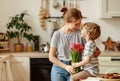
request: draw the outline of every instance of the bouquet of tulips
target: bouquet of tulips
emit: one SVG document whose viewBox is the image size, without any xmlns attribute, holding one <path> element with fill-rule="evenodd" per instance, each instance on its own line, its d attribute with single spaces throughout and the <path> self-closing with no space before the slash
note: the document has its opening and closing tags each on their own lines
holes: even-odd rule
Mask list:
<svg viewBox="0 0 120 81">
<path fill-rule="evenodd" d="M 82 52 L 84 48 L 83 47 L 80 43 L 73 43 L 71 47 L 71 52 L 70 50 L 71 58 L 72 63 L 79 62 L 81 59 Z M 76 73 L 80 71 L 80 67 L 78 67 L 75 69 Z"/>
</svg>

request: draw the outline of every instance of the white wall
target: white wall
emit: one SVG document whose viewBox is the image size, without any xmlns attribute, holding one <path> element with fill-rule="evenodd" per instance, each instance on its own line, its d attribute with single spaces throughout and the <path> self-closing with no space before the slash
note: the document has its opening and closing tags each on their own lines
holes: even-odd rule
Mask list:
<svg viewBox="0 0 120 81">
<path fill-rule="evenodd" d="M 87 16 L 87 19 L 83 19 L 83 23 L 88 21 L 92 21 L 95 22 L 101 26 L 101 35 L 99 39 L 98 38 L 96 42 L 98 47 L 103 51 L 104 49 L 104 45 L 100 42 L 105 41 L 106 41 L 109 35 L 114 41 L 120 41 L 119 33 L 120 31 L 120 19 L 102 19 L 98 18 L 100 17 L 100 6 L 99 8 L 100 5 L 99 0 L 81 0 L 81 6 L 85 6 L 83 7 L 81 7 L 81 9 L 83 13 L 83 15 Z"/>
<path fill-rule="evenodd" d="M 32 26 L 33 32 L 34 34 L 39 35 L 40 35 L 41 39 L 41 43 L 51 42 L 50 41 L 51 35 L 50 35 L 52 31 L 51 32 L 52 28 L 52 23 L 47 20 L 46 24 L 47 22 L 47 31 L 43 31 L 40 26 L 39 23 L 39 15 L 38 17 L 40 6 L 40 0 L 0 0 L 0 32 L 6 32 L 7 28 L 6 30 L 6 25 L 9 21 L 9 17 L 21 12 L 24 10 L 27 10 L 29 14 L 29 17 L 26 18 L 26 21 L 30 24 L 28 25 Z M 100 42 L 105 41 L 106 41 L 109 35 L 113 40 L 118 41 L 120 41 L 119 33 L 120 27 L 120 19 L 112 19 L 104 20 L 99 18 L 99 13 L 100 9 L 99 7 L 99 3 L 98 1 L 100 0 L 79 0 L 81 1 L 80 3 L 80 7 L 82 6 L 81 10 L 85 17 L 86 15 L 87 17 L 87 19 L 83 19 L 83 23 L 87 21 L 91 21 L 95 22 L 101 26 L 102 33 L 100 38 L 96 41 L 98 46 L 101 50 L 104 50 L 104 45 Z M 48 0 L 51 1 L 53 0 Z M 59 24 L 61 24 L 60 22 Z"/>
</svg>

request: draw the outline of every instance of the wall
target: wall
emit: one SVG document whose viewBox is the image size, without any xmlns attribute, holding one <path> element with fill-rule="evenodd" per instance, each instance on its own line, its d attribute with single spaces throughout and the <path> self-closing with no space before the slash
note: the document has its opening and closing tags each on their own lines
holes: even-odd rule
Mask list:
<svg viewBox="0 0 120 81">
<path fill-rule="evenodd" d="M 39 23 L 39 15 L 38 17 L 40 5 L 40 0 L 0 0 L 0 32 L 4 32 L 8 29 L 6 29 L 6 25 L 9 21 L 9 17 L 12 16 L 13 16 L 17 13 L 19 13 L 23 11 L 23 10 L 27 10 L 29 13 L 29 17 L 26 18 L 26 21 L 30 24 L 28 25 L 32 26 L 33 32 L 34 34 L 39 35 L 40 35 L 41 44 L 42 43 L 50 42 L 51 35 L 52 29 L 52 24 L 51 22 L 47 22 L 50 20 L 46 20 L 47 26 L 47 30 L 45 31 L 42 30 Z M 83 23 L 87 21 L 91 21 L 95 22 L 101 26 L 102 33 L 100 38 L 96 41 L 98 46 L 101 50 L 104 50 L 104 45 L 100 42 L 102 41 L 106 41 L 108 36 L 110 36 L 113 40 L 118 41 L 120 41 L 119 35 L 120 25 L 120 19 L 110 19 L 104 20 L 106 19 L 100 19 L 99 16 L 100 11 L 98 10 L 100 10 L 99 5 L 99 0 L 79 0 L 81 1 L 80 4 L 81 9 L 83 14 L 85 14 L 83 15 L 88 17 L 85 19 L 83 19 Z M 62 23 L 59 23 L 59 25 L 62 25 Z M 58 21 L 60 20 L 62 19 L 58 19 Z M 49 0 L 51 1 L 53 0 Z"/>
<path fill-rule="evenodd" d="M 101 26 L 101 34 L 100 39 L 99 37 L 96 41 L 98 47 L 103 51 L 104 49 L 104 45 L 100 42 L 105 41 L 106 41 L 109 35 L 114 41 L 120 41 L 120 39 L 118 35 L 119 35 L 120 25 L 120 19 L 100 19 L 100 9 L 99 5 L 100 7 L 99 0 L 81 0 L 81 9 L 83 13 L 84 16 L 84 13 L 86 17 L 87 15 L 87 19 L 83 19 L 83 23 L 88 21 L 92 21 L 95 22 Z M 85 7 L 82 7 L 83 6 Z"/>
</svg>

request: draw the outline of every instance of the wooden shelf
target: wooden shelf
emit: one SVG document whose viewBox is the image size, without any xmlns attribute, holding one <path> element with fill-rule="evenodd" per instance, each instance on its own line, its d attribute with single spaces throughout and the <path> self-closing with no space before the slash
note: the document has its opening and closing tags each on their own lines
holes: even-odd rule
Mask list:
<svg viewBox="0 0 120 81">
<path fill-rule="evenodd" d="M 0 41 L 0 44 L 6 44 L 10 42 L 7 41 Z"/>
<path fill-rule="evenodd" d="M 9 52 L 10 50 L 10 39 L 9 38 L 5 36 L 7 39 L 3 40 L 0 41 L 0 47 L 4 47 L 2 48 L 0 48 L 0 52 Z M 5 33 L 0 33 L 1 37 L 0 38 L 1 40 L 2 38 Z"/>
<path fill-rule="evenodd" d="M 10 49 L 8 48 L 2 48 L 4 49 L 0 49 L 0 51 L 8 51 Z"/>
<path fill-rule="evenodd" d="M 9 42 L 5 42 L 7 41 L 4 42 L 0 42 L 1 47 L 2 47 L 4 48 L 0 48 L 0 52 L 9 52 L 10 50 L 10 46 Z"/>
</svg>

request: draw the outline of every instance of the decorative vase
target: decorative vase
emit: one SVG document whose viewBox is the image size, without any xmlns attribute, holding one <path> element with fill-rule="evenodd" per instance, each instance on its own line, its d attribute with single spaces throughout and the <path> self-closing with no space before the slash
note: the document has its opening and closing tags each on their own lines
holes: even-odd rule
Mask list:
<svg viewBox="0 0 120 81">
<path fill-rule="evenodd" d="M 18 44 L 14 44 L 14 48 L 15 52 L 23 52 L 24 46 L 24 45 L 20 43 Z"/>
</svg>

